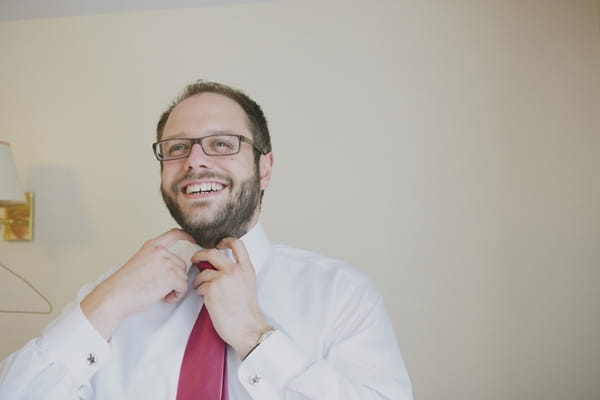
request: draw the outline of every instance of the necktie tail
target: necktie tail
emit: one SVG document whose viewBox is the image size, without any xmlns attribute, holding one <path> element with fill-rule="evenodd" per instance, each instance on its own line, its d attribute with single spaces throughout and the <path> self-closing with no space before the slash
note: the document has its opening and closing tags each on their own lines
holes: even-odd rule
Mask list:
<svg viewBox="0 0 600 400">
<path fill-rule="evenodd" d="M 226 344 L 216 332 L 207 309 L 204 305 L 200 311 L 188 340 L 181 365 L 178 387 L 177 400 L 228 400 L 226 361 L 227 354 L 226 349 Z M 199 269 L 214 268 L 208 262 L 198 264 Z"/>
</svg>

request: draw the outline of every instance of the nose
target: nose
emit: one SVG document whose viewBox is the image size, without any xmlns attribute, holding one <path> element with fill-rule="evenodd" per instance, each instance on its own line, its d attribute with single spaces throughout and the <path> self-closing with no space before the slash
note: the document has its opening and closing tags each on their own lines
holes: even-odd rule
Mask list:
<svg viewBox="0 0 600 400">
<path fill-rule="evenodd" d="M 204 152 L 199 143 L 194 143 L 187 158 L 184 166 L 186 170 L 190 170 L 198 168 L 208 168 L 211 163 L 211 159 Z"/>
</svg>

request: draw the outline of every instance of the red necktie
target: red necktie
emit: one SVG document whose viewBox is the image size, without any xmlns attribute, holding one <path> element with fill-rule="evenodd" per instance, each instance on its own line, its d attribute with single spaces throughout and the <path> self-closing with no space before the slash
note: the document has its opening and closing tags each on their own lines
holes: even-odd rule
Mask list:
<svg viewBox="0 0 600 400">
<path fill-rule="evenodd" d="M 226 364 L 226 344 L 220 337 L 215 330 L 206 307 L 203 306 L 197 318 L 188 340 L 182 362 L 179 379 L 177 396 L 177 400 L 228 400 Z M 214 267 L 209 262 L 201 262 L 196 265 L 201 270 Z"/>
</svg>

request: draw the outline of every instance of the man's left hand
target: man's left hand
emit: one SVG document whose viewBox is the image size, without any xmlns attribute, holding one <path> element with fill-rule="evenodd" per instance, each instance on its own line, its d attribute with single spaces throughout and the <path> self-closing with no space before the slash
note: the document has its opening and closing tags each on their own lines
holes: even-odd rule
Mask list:
<svg viewBox="0 0 600 400">
<path fill-rule="evenodd" d="M 258 306 L 256 283 L 256 274 L 245 247 L 241 240 L 232 238 L 225 238 L 218 244 L 216 249 L 199 250 L 191 259 L 195 263 L 208 260 L 217 270 L 207 269 L 200 272 L 193 282 L 193 286 L 198 295 L 204 296 L 204 303 L 211 317 L 214 327 L 222 339 L 234 348 L 242 360 L 252 350 L 262 333 L 270 328 Z M 232 251 L 234 262 L 220 251 L 227 248 Z"/>
</svg>

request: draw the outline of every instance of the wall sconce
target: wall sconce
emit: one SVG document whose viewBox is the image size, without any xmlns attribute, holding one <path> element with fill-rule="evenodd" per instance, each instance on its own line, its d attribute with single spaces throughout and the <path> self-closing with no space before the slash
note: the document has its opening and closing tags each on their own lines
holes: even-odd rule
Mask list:
<svg viewBox="0 0 600 400">
<path fill-rule="evenodd" d="M 0 207 L 5 208 L 4 218 L 0 218 L 0 224 L 5 225 L 4 230 L 3 238 L 8 241 L 21 240 L 32 240 L 33 234 L 33 193 L 30 192 L 24 193 L 21 188 L 13 158 L 10 149 L 10 143 L 0 141 Z"/>
</svg>

